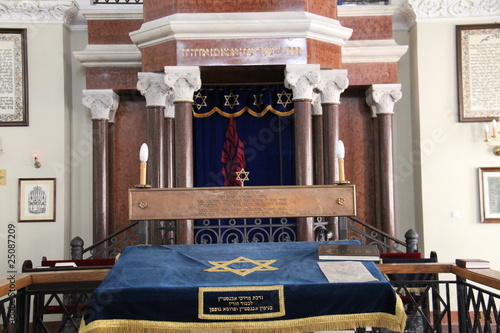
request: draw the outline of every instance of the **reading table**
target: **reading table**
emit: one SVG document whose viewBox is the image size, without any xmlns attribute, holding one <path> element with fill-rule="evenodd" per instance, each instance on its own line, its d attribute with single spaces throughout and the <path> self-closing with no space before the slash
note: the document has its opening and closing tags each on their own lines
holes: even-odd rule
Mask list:
<svg viewBox="0 0 500 333">
<path fill-rule="evenodd" d="M 362 263 L 376 280 L 371 282 L 330 283 L 318 266 L 317 250 L 318 244 L 327 242 L 291 242 L 284 243 L 185 245 L 127 247 L 97 290 L 93 293 L 85 313 L 80 332 L 122 332 L 126 327 L 128 331 L 155 332 L 171 332 L 205 330 L 223 330 L 235 332 L 303 332 L 350 329 L 361 327 L 383 327 L 395 331 L 404 331 L 406 317 L 402 304 L 391 286 L 373 262 Z"/>
</svg>

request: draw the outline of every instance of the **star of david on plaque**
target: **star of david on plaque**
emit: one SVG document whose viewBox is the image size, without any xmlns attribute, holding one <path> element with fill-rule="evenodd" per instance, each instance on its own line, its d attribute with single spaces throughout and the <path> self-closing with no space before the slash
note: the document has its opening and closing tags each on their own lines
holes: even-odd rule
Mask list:
<svg viewBox="0 0 500 333">
<path fill-rule="evenodd" d="M 245 169 L 243 168 L 239 171 L 237 171 L 235 172 L 237 177 L 236 176 L 236 180 L 239 180 L 241 183 L 241 185 L 243 188 L 245 180 L 246 181 L 249 181 L 248 174 L 249 176 L 249 172 L 245 171 Z M 242 177 L 243 174 L 243 179 Z"/>
<path fill-rule="evenodd" d="M 239 257 L 229 261 L 207 261 L 214 266 L 203 271 L 212 272 L 230 272 L 241 276 L 245 276 L 251 273 L 258 271 L 272 271 L 279 270 L 279 268 L 269 266 L 277 260 L 254 260 L 243 257 Z M 249 268 L 233 268 L 229 266 L 233 264 L 250 264 L 255 266 Z"/>
</svg>

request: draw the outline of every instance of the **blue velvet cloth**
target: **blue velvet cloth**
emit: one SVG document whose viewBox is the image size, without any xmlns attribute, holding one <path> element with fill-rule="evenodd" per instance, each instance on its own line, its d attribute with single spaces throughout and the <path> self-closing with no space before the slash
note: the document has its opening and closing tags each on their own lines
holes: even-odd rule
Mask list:
<svg viewBox="0 0 500 333">
<path fill-rule="evenodd" d="M 317 244 L 328 242 L 291 242 L 289 243 L 264 243 L 155 246 L 142 246 L 126 248 L 101 285 L 93 294 L 85 312 L 84 318 L 87 325 L 94 320 L 120 319 L 185 322 L 211 322 L 211 319 L 200 319 L 198 311 L 199 287 L 268 286 L 283 285 L 284 295 L 284 315 L 272 320 L 285 320 L 326 315 L 381 312 L 395 315 L 396 297 L 393 289 L 373 262 L 363 262 L 364 266 L 380 281 L 357 283 L 329 283 L 317 264 Z M 215 266 L 209 262 L 229 261 L 241 256 L 253 260 L 277 260 L 268 265 L 274 270 L 255 271 L 243 276 L 228 271 L 218 272 L 205 271 Z M 235 269 L 256 267 L 247 263 L 236 263 L 229 266 Z"/>
</svg>

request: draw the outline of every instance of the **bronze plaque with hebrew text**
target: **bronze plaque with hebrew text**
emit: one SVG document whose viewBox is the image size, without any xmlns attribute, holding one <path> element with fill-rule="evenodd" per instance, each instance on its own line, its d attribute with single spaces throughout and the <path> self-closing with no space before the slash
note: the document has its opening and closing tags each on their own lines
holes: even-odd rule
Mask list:
<svg viewBox="0 0 500 333">
<path fill-rule="evenodd" d="M 323 186 L 230 187 L 192 188 L 165 188 L 129 189 L 129 220 L 154 220 L 187 219 L 281 217 L 356 216 L 355 191 L 355 185 L 325 185 Z"/>
</svg>

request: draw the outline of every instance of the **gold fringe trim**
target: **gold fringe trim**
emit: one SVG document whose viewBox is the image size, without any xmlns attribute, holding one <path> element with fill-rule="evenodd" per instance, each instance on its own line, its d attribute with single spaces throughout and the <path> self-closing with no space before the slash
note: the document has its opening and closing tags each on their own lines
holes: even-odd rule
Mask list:
<svg viewBox="0 0 500 333">
<path fill-rule="evenodd" d="M 204 118 L 208 117 L 212 115 L 216 112 L 222 116 L 229 118 L 234 118 L 239 116 L 246 112 L 250 114 L 255 117 L 263 117 L 267 112 L 271 112 L 276 115 L 281 116 L 288 116 L 294 114 L 294 109 L 287 111 L 279 111 L 268 105 L 265 109 L 260 112 L 254 112 L 251 108 L 247 107 L 242 108 L 241 110 L 235 113 L 227 113 L 216 107 L 214 107 L 211 111 L 204 113 L 196 113 L 193 108 L 192 112 L 195 118 Z"/>
<path fill-rule="evenodd" d="M 383 327 L 393 331 L 404 332 L 406 321 L 406 316 L 401 299 L 397 297 L 395 315 L 384 313 L 369 313 L 338 315 L 330 315 L 288 320 L 274 321 L 217 322 L 203 323 L 162 322 L 156 321 L 134 320 L 100 320 L 94 321 L 87 325 L 82 321 L 79 333 L 129 333 L 133 332 L 146 333 L 188 333 L 206 331 L 218 332 L 247 333 L 295 333 L 328 330 L 341 330 L 354 329 L 360 327 Z"/>
</svg>

